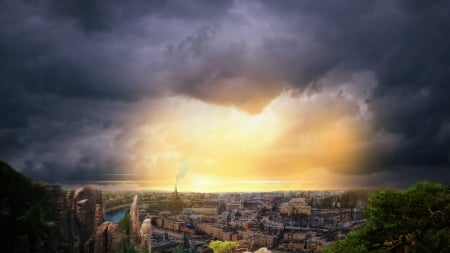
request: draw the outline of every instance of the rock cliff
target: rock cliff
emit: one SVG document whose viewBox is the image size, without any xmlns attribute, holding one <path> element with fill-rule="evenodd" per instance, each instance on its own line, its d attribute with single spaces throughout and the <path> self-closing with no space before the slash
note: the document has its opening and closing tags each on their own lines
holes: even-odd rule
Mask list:
<svg viewBox="0 0 450 253">
<path fill-rule="evenodd" d="M 123 233 L 118 224 L 110 222 L 105 222 L 97 227 L 95 236 L 87 243 L 87 247 L 86 251 L 93 253 L 118 253 L 122 252 L 124 239 L 123 238 Z"/>
<path fill-rule="evenodd" d="M 104 215 L 102 199 L 100 190 L 90 187 L 84 187 L 73 191 L 70 191 L 66 194 L 64 203 L 65 205 L 61 225 L 61 230 L 63 233 L 64 238 L 68 243 L 68 247 L 72 249 L 76 252 L 85 253 L 85 244 L 89 239 L 95 235 L 97 227 L 104 222 Z"/>
<path fill-rule="evenodd" d="M 141 245 L 147 248 L 151 248 L 151 242 L 152 230 L 151 219 L 147 218 L 143 221 L 140 231 L 140 233 Z"/>
<path fill-rule="evenodd" d="M 44 186 L 45 191 L 44 198 L 49 208 L 50 206 L 53 212 L 49 214 L 51 229 L 46 229 L 52 234 L 48 238 L 44 238 L 44 243 L 48 243 L 47 249 L 51 252 L 62 250 L 66 252 L 81 253 L 91 253 L 87 251 L 85 245 L 88 240 L 95 236 L 97 227 L 105 221 L 101 191 L 92 187 L 83 187 L 76 190 L 68 191 L 65 195 L 59 186 L 49 185 Z"/>
<path fill-rule="evenodd" d="M 118 253 L 122 251 L 123 243 L 123 233 L 118 224 L 110 222 L 105 222 L 104 207 L 103 205 L 101 191 L 91 187 L 84 187 L 67 193 L 63 202 L 65 206 L 59 212 L 62 216 L 60 224 L 60 228 L 62 233 L 63 239 L 67 244 L 66 251 L 76 253 Z"/>
<path fill-rule="evenodd" d="M 83 187 L 79 189 L 67 192 L 55 185 L 48 185 L 28 179 L 17 172 L 7 164 L 0 161 L 0 227 L 2 252 L 53 252 L 88 253 L 119 252 L 122 234 L 117 224 L 109 223 L 104 223 L 105 217 L 101 191 L 92 187 Z"/>
<path fill-rule="evenodd" d="M 139 197 L 137 194 L 134 198 L 132 203 L 130 207 L 130 232 L 131 238 L 132 238 L 136 241 L 140 241 L 140 230 L 141 226 L 139 218 Z"/>
</svg>

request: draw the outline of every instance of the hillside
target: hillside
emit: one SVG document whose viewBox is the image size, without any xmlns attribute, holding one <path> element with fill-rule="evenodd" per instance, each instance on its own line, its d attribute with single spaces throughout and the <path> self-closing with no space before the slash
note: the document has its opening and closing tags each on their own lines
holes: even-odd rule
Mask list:
<svg viewBox="0 0 450 253">
<path fill-rule="evenodd" d="M 0 238 L 1 252 L 51 252 L 98 253 L 104 253 L 108 242 L 104 241 L 108 234 L 100 225 L 108 227 L 108 223 L 104 221 L 102 196 L 100 191 L 91 187 L 85 187 L 72 191 L 63 191 L 59 186 L 45 184 L 27 179 L 4 162 L 0 162 L 0 198 L 1 202 L 0 219 L 1 234 Z M 120 250 L 122 241 L 118 240 L 115 244 Z"/>
<path fill-rule="evenodd" d="M 1 202 L 0 221 L 0 226 L 2 231 L 2 235 L 1 239 L 3 248 L 10 252 L 20 252 L 25 251 L 31 248 L 37 249 L 37 243 L 46 236 L 48 235 L 46 227 L 45 221 L 51 217 L 54 205 L 44 198 L 45 188 L 42 184 L 27 179 L 4 162 L 0 162 L 0 198 Z"/>
</svg>

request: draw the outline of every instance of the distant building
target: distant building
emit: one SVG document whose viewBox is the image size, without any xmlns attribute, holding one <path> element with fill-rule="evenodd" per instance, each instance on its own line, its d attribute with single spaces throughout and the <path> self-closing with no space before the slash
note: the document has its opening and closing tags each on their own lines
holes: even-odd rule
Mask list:
<svg viewBox="0 0 450 253">
<path fill-rule="evenodd" d="M 218 208 L 219 207 L 196 207 L 192 208 L 184 208 L 183 211 L 190 211 L 195 214 L 212 215 L 217 215 L 219 213 Z"/>
<path fill-rule="evenodd" d="M 292 198 L 289 202 L 285 202 L 281 204 L 280 209 L 280 213 L 289 216 L 300 214 L 311 215 L 311 206 L 307 205 L 305 199 L 301 198 Z"/>
<path fill-rule="evenodd" d="M 242 200 L 240 201 L 234 201 L 226 203 L 226 211 L 231 211 L 239 209 L 242 209 L 243 208 L 243 204 Z"/>
</svg>

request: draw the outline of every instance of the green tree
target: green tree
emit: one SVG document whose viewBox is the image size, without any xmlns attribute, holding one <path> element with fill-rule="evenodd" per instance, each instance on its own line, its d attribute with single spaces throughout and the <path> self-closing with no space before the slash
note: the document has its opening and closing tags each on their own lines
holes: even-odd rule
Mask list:
<svg viewBox="0 0 450 253">
<path fill-rule="evenodd" d="M 119 227 L 126 233 L 124 234 L 130 235 L 130 216 L 128 212 L 119 220 Z"/>
<path fill-rule="evenodd" d="M 138 253 L 138 252 L 132 243 L 130 239 L 130 217 L 129 213 L 127 213 L 120 219 L 119 223 L 119 227 L 124 231 L 123 241 L 124 240 L 123 246 L 123 250 L 121 250 L 125 253 Z M 143 249 L 142 253 L 143 252 L 145 252 L 145 253 L 149 252 L 148 247 L 147 245 L 147 249 Z"/>
<path fill-rule="evenodd" d="M 32 247 L 36 247 L 36 244 L 40 239 L 41 234 L 43 233 L 44 215 L 43 211 L 40 205 L 34 203 L 26 213 L 24 217 L 25 224 L 28 236 L 28 238 L 32 246 Z"/>
<path fill-rule="evenodd" d="M 350 233 L 346 238 L 331 245 L 325 251 L 326 253 L 345 252 L 353 252 L 357 253 L 362 252 L 404 252 L 415 253 L 450 252 L 450 223 L 449 219 L 450 207 L 450 191 L 448 187 L 438 184 L 427 182 L 423 182 L 403 191 L 395 191 L 384 189 L 376 192 L 370 196 L 365 211 L 368 222 L 366 224 Z"/>
<path fill-rule="evenodd" d="M 212 249 L 214 253 L 231 253 L 235 251 L 238 245 L 238 243 L 237 242 L 229 241 L 224 241 L 214 240 L 210 242 L 209 247 L 210 248 Z"/>
</svg>

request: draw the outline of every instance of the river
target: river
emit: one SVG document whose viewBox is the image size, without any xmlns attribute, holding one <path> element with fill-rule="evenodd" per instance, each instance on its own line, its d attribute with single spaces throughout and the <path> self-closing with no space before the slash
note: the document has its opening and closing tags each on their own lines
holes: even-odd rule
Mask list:
<svg viewBox="0 0 450 253">
<path fill-rule="evenodd" d="M 107 220 L 105 221 L 119 222 L 122 217 L 129 211 L 127 210 L 120 210 L 122 211 L 110 212 L 112 213 L 107 213 L 105 219 Z"/>
</svg>

